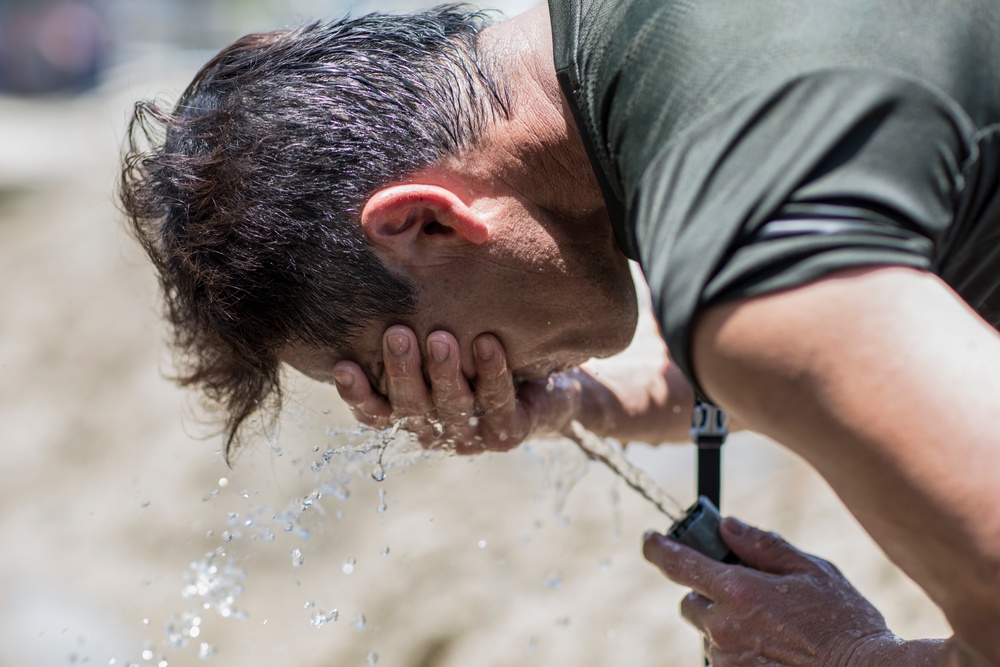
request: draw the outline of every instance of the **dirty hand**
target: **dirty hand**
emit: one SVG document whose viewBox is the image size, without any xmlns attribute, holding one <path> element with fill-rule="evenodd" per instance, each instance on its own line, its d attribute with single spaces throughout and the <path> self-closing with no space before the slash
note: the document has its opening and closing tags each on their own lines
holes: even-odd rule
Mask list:
<svg viewBox="0 0 1000 667">
<path fill-rule="evenodd" d="M 402 428 L 415 434 L 424 447 L 450 449 L 462 454 L 513 449 L 530 436 L 557 432 L 570 422 L 577 409 L 579 390 L 573 372 L 555 374 L 546 382 L 516 382 L 507 364 L 504 351 L 498 339 L 489 333 L 474 338 L 472 347 L 475 375 L 470 382 L 462 373 L 460 343 L 449 333 L 440 330 L 429 334 L 426 340 L 426 381 L 424 376 L 420 345 L 412 329 L 399 325 L 388 328 L 383 337 L 385 397 L 374 391 L 360 366 L 352 361 L 339 361 L 334 368 L 335 383 L 341 396 L 362 423 L 378 428 L 388 427 L 394 420 L 402 419 Z"/>
<path fill-rule="evenodd" d="M 887 628 L 882 615 L 849 583 L 832 563 L 801 552 L 773 533 L 766 533 L 730 518 L 722 522 L 722 536 L 733 551 L 748 567 L 722 564 L 657 533 L 647 533 L 644 543 L 644 556 L 673 581 L 693 589 L 682 601 L 681 614 L 703 634 L 712 667 L 759 667 L 763 665 L 798 667 L 887 664 L 869 660 L 868 656 L 886 655 L 884 648 L 902 644 Z"/>
</svg>

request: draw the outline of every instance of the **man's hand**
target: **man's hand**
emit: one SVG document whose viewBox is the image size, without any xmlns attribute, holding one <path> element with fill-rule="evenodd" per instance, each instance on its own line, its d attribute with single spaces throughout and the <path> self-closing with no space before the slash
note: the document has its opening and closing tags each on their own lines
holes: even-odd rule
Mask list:
<svg viewBox="0 0 1000 667">
<path fill-rule="evenodd" d="M 644 540 L 644 555 L 669 578 L 694 590 L 683 599 L 681 612 L 704 636 L 712 667 L 758 667 L 762 665 L 797 667 L 837 667 L 935 665 L 949 648 L 944 641 L 902 642 L 888 630 L 881 614 L 829 562 L 801 552 L 776 535 L 751 528 L 730 517 L 722 522 L 721 533 L 727 544 L 746 566 L 721 564 L 660 534 L 649 532 Z"/>
<path fill-rule="evenodd" d="M 373 390 L 360 366 L 350 361 L 338 362 L 334 368 L 334 378 L 339 392 L 360 422 L 383 429 L 399 418 L 403 420 L 403 428 L 417 435 L 422 445 L 429 448 L 448 448 L 462 454 L 513 449 L 530 436 L 558 432 L 569 423 L 577 411 L 579 384 L 575 373 L 556 373 L 546 382 L 516 382 L 507 364 L 503 348 L 495 336 L 483 333 L 472 342 L 475 375 L 471 382 L 462 374 L 460 345 L 450 333 L 439 331 L 431 333 L 426 340 L 426 381 L 424 375 L 420 347 L 414 333 L 406 326 L 392 326 L 383 335 L 386 397 Z"/>
</svg>

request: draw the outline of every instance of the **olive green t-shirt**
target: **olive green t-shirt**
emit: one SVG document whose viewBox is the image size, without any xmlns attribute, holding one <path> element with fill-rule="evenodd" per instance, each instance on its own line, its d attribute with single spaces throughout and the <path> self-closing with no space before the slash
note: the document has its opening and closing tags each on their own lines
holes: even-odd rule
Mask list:
<svg viewBox="0 0 1000 667">
<path fill-rule="evenodd" d="M 597 172 L 620 247 L 640 263 L 651 288 L 656 313 L 674 360 L 698 387 L 690 356 L 691 323 L 702 308 L 725 300 L 763 294 L 801 285 L 843 268 L 882 265 L 908 266 L 936 272 L 996 327 L 1000 322 L 1000 1 L 975 0 L 550 0 L 556 70 Z"/>
</svg>

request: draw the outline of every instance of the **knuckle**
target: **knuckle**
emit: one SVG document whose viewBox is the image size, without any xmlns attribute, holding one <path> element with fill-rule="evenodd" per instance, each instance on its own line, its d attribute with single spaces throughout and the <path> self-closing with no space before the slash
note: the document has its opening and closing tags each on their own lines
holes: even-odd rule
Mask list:
<svg viewBox="0 0 1000 667">
<path fill-rule="evenodd" d="M 706 600 L 696 592 L 691 591 L 681 600 L 680 607 L 680 612 L 683 617 L 693 624 L 697 616 L 699 611 L 705 607 Z"/>
<path fill-rule="evenodd" d="M 774 532 L 760 532 L 757 538 L 758 547 L 762 550 L 773 550 L 783 547 L 786 543 L 784 539 L 781 536 Z"/>
<path fill-rule="evenodd" d="M 734 567 L 719 574 L 717 578 L 717 584 L 726 597 L 730 604 L 739 605 L 753 598 L 754 596 L 753 587 L 744 577 L 742 572 L 737 572 Z"/>
</svg>

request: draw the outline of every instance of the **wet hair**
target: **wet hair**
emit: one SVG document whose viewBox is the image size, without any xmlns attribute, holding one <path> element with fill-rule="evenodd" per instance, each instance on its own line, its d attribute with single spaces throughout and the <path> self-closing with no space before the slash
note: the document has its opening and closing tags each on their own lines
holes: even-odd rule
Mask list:
<svg viewBox="0 0 1000 667">
<path fill-rule="evenodd" d="M 387 324 L 414 311 L 419 294 L 413 284 L 382 266 L 360 228 L 360 210 L 374 191 L 475 143 L 490 120 L 509 114 L 508 94 L 496 81 L 477 41 L 489 17 L 465 5 L 447 5 L 408 15 L 373 14 L 244 37 L 223 50 L 202 68 L 171 110 L 153 101 L 137 102 L 127 133 L 119 195 L 129 226 L 157 269 L 175 350 L 178 383 L 202 390 L 209 407 L 223 412 L 227 458 L 246 419 L 266 404 L 273 416 L 281 402 L 279 354 L 285 346 L 296 343 L 329 348 L 346 355 L 362 327 Z"/>
</svg>

